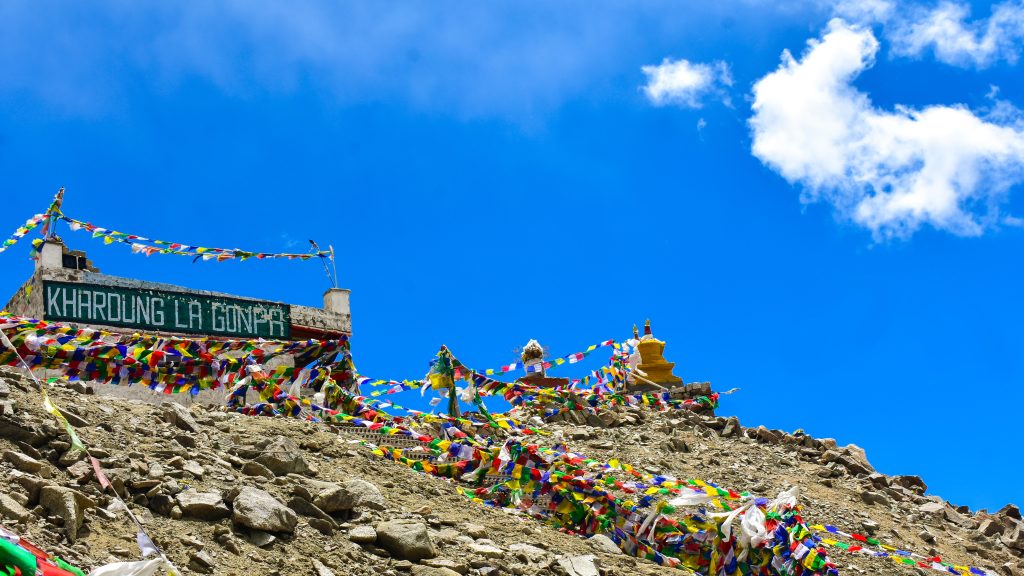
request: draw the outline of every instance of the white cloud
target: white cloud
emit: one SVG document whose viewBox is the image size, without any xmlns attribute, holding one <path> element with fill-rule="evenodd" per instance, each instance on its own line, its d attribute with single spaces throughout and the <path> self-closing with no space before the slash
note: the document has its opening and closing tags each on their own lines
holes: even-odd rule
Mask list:
<svg viewBox="0 0 1024 576">
<path fill-rule="evenodd" d="M 833 14 L 849 22 L 854 22 L 864 24 L 882 23 L 887 21 L 894 15 L 895 5 L 889 0 L 840 0 L 833 8 Z"/>
<path fill-rule="evenodd" d="M 880 109 L 850 83 L 873 64 L 879 45 L 871 31 L 833 19 L 821 40 L 810 40 L 807 52 L 798 61 L 785 51 L 780 68 L 755 82 L 752 119 L 753 154 L 789 181 L 803 186 L 802 202 L 831 202 L 839 215 L 871 230 L 877 238 L 906 237 L 925 224 L 959 235 L 977 235 L 999 222 L 998 208 L 1010 187 L 1024 179 L 1024 134 L 1018 128 L 981 117 L 962 106 L 897 107 L 893 112 Z"/>
<path fill-rule="evenodd" d="M 989 18 L 969 22 L 970 4 L 945 1 L 931 9 L 917 8 L 894 24 L 888 35 L 893 44 L 893 54 L 900 56 L 919 56 L 931 49 L 939 61 L 952 65 L 986 67 L 1002 59 L 1014 64 L 1019 56 L 1019 46 L 1024 37 L 1024 3 L 1015 0 L 995 5 Z"/>
<path fill-rule="evenodd" d="M 53 8 L 28 0 L 0 1 L 0 105 L 9 99 L 69 115 L 101 116 L 130 114 L 138 102 L 145 111 L 160 103 L 144 102 L 144 98 L 171 99 L 183 90 L 212 89 L 228 98 L 255 99 L 265 95 L 311 94 L 329 107 L 353 105 L 396 105 L 463 118 L 498 117 L 533 126 L 567 103 L 633 97 L 620 91 L 616 80 L 636 70 L 638 54 L 676 45 L 679 39 L 712 32 L 742 13 L 747 20 L 735 29 L 754 37 L 771 34 L 779 25 L 818 11 L 819 0 L 800 0 L 779 4 L 768 0 L 731 0 L 681 6 L 677 0 L 597 4 L 581 0 L 553 3 L 523 2 L 467 3 L 456 0 L 438 0 L 428 4 L 388 1 L 367 3 L 314 0 L 286 4 L 265 0 L 164 3 L 146 6 L 122 0 Z"/>
<path fill-rule="evenodd" d="M 732 79 L 728 64 L 721 61 L 709 63 L 693 63 L 684 59 L 672 61 L 666 57 L 660 65 L 644 65 L 641 69 L 647 77 L 647 82 L 643 87 L 643 91 L 652 103 L 659 106 L 669 104 L 692 108 L 702 107 L 705 98 L 711 96 L 721 98 L 728 106 L 730 102 L 724 88 L 732 85 Z"/>
</svg>

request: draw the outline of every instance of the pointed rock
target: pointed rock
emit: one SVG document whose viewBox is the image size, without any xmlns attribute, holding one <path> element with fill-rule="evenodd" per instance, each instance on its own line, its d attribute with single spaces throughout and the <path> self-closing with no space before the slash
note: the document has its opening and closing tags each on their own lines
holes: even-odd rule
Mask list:
<svg viewBox="0 0 1024 576">
<path fill-rule="evenodd" d="M 190 488 L 179 493 L 176 498 L 177 502 L 185 516 L 202 520 L 213 521 L 228 517 L 231 513 L 219 492 L 199 492 Z"/>
<path fill-rule="evenodd" d="M 238 493 L 233 502 L 234 509 L 232 517 L 234 523 L 240 525 L 257 530 L 269 532 L 293 532 L 298 520 L 297 516 L 294 512 L 265 491 L 250 487 L 244 487 Z"/>
<path fill-rule="evenodd" d="M 378 524 L 375 528 L 378 538 L 378 544 L 396 557 L 416 561 L 437 556 L 437 551 L 429 535 L 426 525 L 421 522 L 405 519 L 397 519 Z"/>
</svg>

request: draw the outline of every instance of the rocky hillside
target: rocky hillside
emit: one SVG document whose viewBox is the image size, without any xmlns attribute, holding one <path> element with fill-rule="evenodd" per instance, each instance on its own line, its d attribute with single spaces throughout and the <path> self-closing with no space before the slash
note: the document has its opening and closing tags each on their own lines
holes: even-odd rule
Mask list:
<svg viewBox="0 0 1024 576">
<path fill-rule="evenodd" d="M 242 416 L 213 408 L 102 397 L 55 385 L 50 396 L 65 412 L 115 488 L 169 558 L 185 573 L 236 575 L 334 574 L 441 575 L 556 574 L 574 576 L 683 573 L 623 554 L 605 536 L 587 539 L 564 533 L 527 516 L 477 504 L 458 493 L 452 483 L 373 456 L 355 436 L 335 427 L 289 419 Z M 1010 505 L 994 513 L 957 507 L 929 494 L 920 478 L 875 473 L 862 450 L 802 434 L 742 427 L 738 421 L 680 411 L 663 413 L 623 408 L 614 417 L 544 424 L 552 434 L 539 440 L 543 443 L 567 442 L 573 450 L 604 461 L 615 457 L 650 473 L 695 478 L 762 495 L 773 495 L 792 486 L 800 487 L 805 521 L 872 536 L 885 544 L 1006 575 L 1024 574 L 1024 538 L 1019 509 Z M 42 407 L 39 392 L 19 372 L 1 371 L 0 384 L 0 525 L 84 569 L 139 557 L 135 528 L 116 499 L 101 490 L 92 466 L 73 450 L 63 429 Z M 937 572 L 899 565 L 892 560 L 833 548 L 829 552 L 844 574 L 902 575 Z"/>
</svg>

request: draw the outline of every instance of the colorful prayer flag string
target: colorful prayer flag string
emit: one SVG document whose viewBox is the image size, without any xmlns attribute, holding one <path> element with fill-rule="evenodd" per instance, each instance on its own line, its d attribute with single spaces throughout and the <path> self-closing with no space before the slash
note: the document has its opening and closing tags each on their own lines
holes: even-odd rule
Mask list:
<svg viewBox="0 0 1024 576">
<path fill-rule="evenodd" d="M 991 574 L 980 568 L 962 565 L 955 565 L 944 561 L 938 556 L 927 556 L 888 545 L 875 538 L 857 533 L 847 533 L 831 525 L 811 525 L 811 529 L 845 537 L 858 543 L 851 544 L 827 538 L 822 539 L 823 544 L 853 553 L 860 553 L 881 558 L 889 558 L 899 564 L 944 572 L 948 574 L 986 576 Z"/>
<path fill-rule="evenodd" d="M 47 215 L 45 214 L 38 214 L 29 219 L 12 234 L 11 237 L 0 243 L 0 254 L 15 244 L 32 230 L 34 229 L 46 219 Z"/>
<path fill-rule="evenodd" d="M 130 246 L 133 253 L 148 255 L 157 254 L 170 254 L 188 256 L 206 261 L 222 261 L 232 259 L 243 261 L 251 258 L 260 259 L 271 259 L 308 260 L 314 258 L 333 258 L 331 251 L 322 251 L 306 253 L 271 253 L 248 251 L 235 248 L 229 249 L 198 246 L 152 239 L 96 226 L 67 216 L 58 212 L 60 219 L 68 223 L 71 230 L 75 231 L 84 230 L 92 233 L 93 238 L 102 238 L 105 244 L 120 243 Z"/>
</svg>

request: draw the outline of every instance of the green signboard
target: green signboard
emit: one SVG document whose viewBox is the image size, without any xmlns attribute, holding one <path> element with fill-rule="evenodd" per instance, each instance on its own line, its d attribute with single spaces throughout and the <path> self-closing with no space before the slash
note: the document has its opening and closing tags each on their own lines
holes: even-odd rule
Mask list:
<svg viewBox="0 0 1024 576">
<path fill-rule="evenodd" d="M 134 328 L 142 330 L 237 337 L 259 337 L 273 339 L 287 339 L 290 335 L 290 307 L 284 304 L 160 290 L 126 288 L 102 285 L 44 281 L 44 319 Z"/>
</svg>

